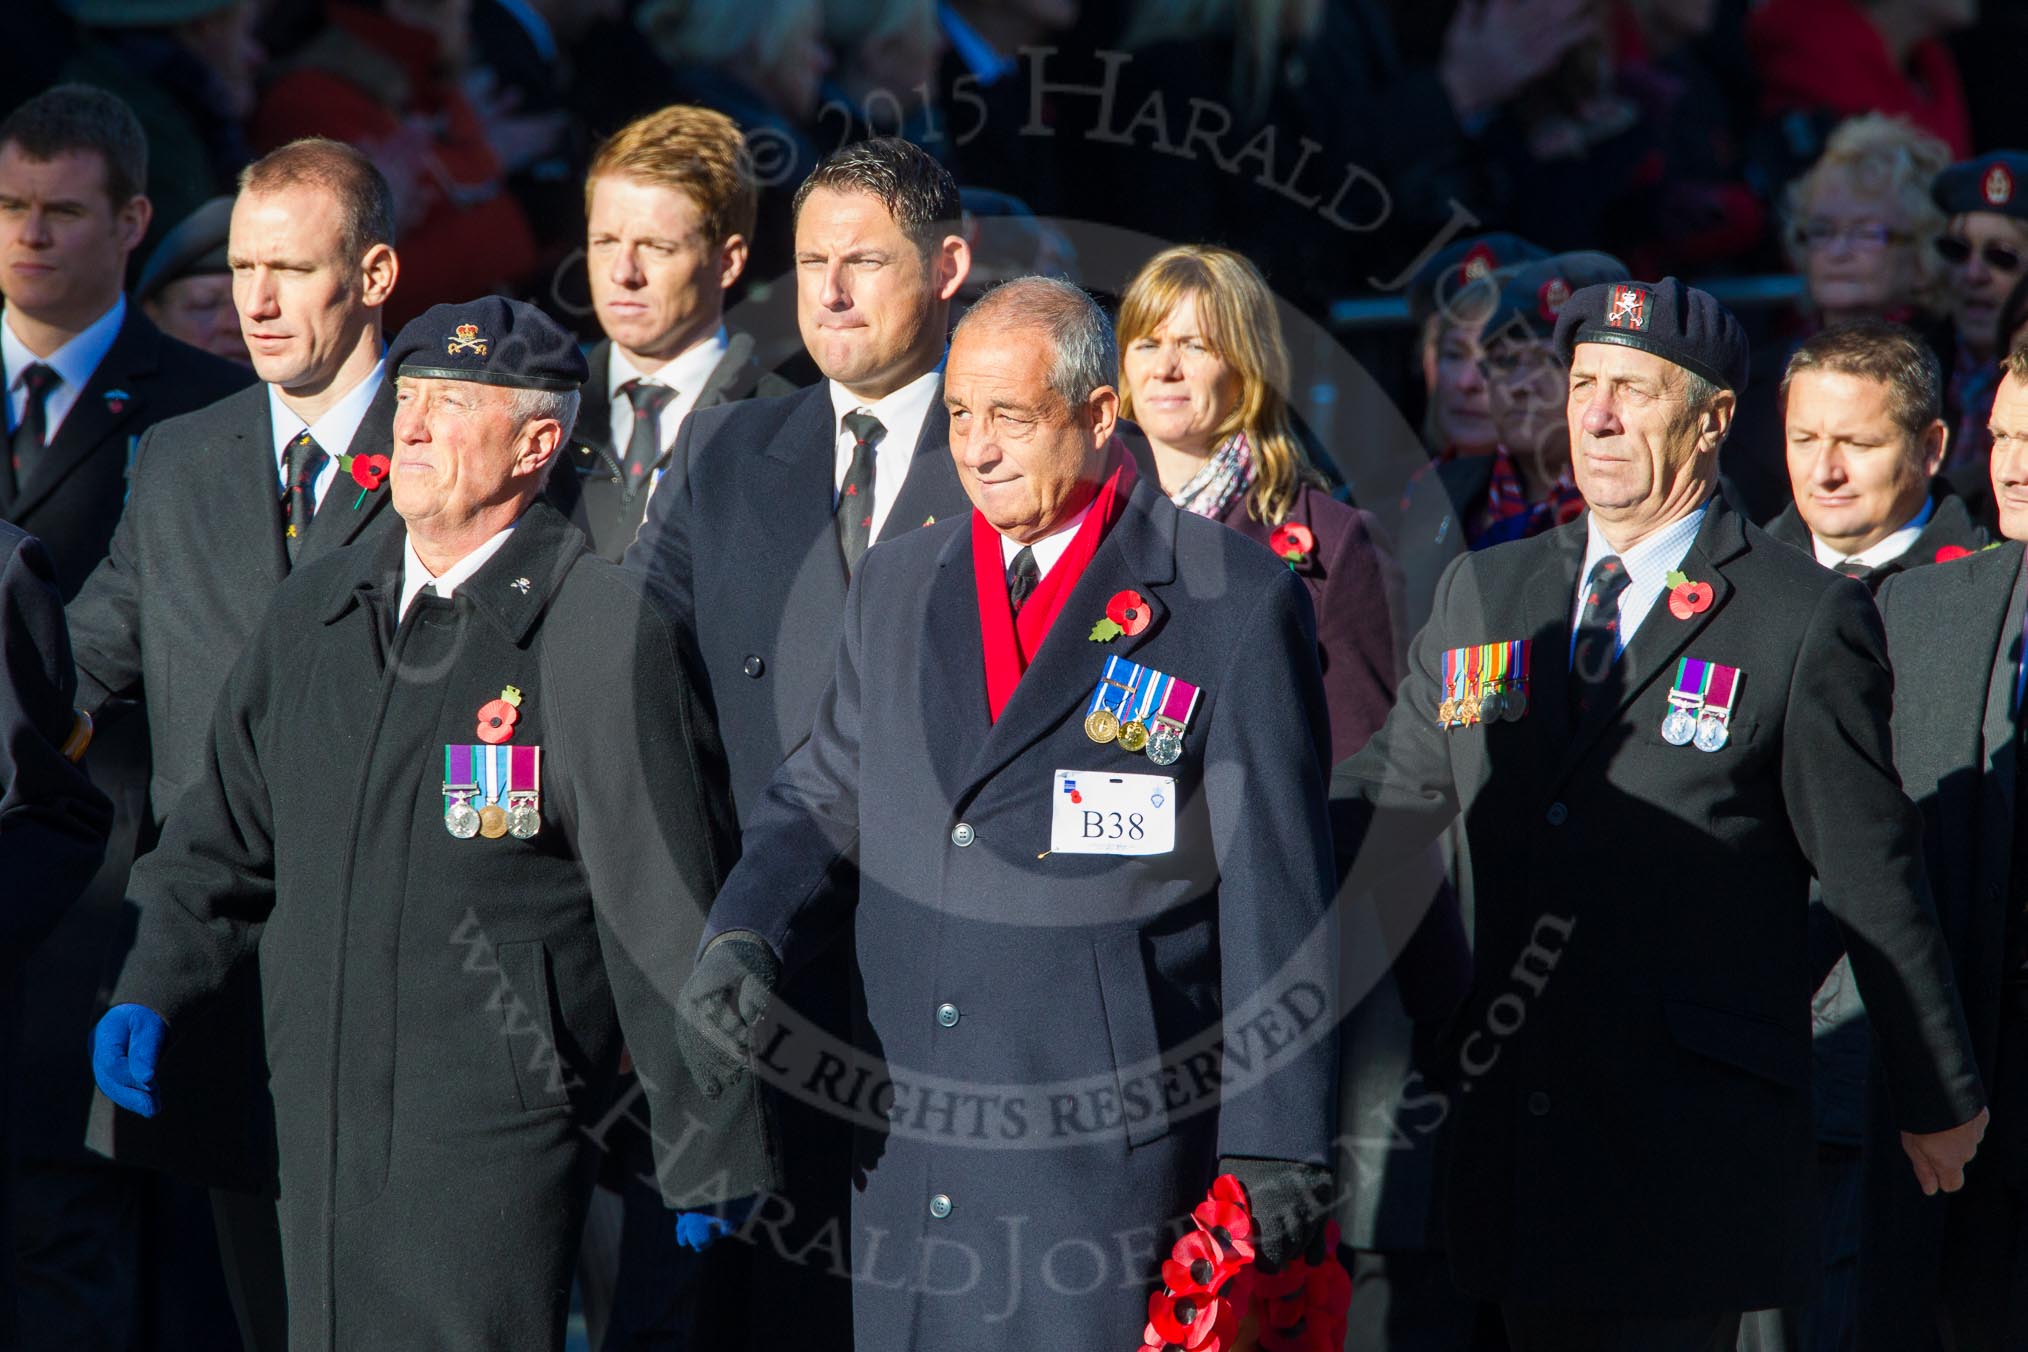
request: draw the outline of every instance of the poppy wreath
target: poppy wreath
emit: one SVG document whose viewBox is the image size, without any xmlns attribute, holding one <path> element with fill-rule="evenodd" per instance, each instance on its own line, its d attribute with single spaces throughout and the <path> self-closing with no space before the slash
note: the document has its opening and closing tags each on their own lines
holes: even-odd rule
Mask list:
<svg viewBox="0 0 2028 1352">
<path fill-rule="evenodd" d="M 1178 1239 L 1161 1267 L 1162 1287 L 1151 1295 L 1140 1352 L 1332 1352 L 1343 1348 L 1352 1281 L 1334 1255 L 1340 1237 L 1335 1221 L 1327 1224 L 1322 1262 L 1300 1258 L 1271 1273 L 1255 1268 L 1250 1202 L 1237 1176 L 1221 1175 L 1192 1214 L 1193 1227 Z"/>
</svg>

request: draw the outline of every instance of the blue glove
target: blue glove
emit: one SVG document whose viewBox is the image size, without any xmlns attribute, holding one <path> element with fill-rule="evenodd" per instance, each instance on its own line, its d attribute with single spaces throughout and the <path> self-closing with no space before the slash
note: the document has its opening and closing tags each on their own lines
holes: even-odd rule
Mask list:
<svg viewBox="0 0 2028 1352">
<path fill-rule="evenodd" d="M 680 1247 L 699 1252 L 744 1225 L 757 1203 L 757 1197 L 746 1197 L 726 1203 L 719 1211 L 682 1211 L 676 1215 L 676 1237 Z"/>
<path fill-rule="evenodd" d="M 145 1117 L 152 1117 L 156 1110 L 154 1082 L 158 1057 L 169 1027 L 161 1015 L 143 1005 L 128 1003 L 112 1007 L 95 1027 L 92 1062 L 95 1080 L 105 1096 L 117 1105 Z"/>
</svg>

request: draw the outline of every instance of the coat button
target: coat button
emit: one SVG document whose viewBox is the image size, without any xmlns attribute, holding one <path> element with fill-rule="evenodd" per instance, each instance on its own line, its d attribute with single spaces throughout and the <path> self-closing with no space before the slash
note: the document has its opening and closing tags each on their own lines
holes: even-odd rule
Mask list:
<svg viewBox="0 0 2028 1352">
<path fill-rule="evenodd" d="M 932 1217 L 941 1220 L 950 1216 L 952 1209 L 952 1200 L 947 1194 L 937 1193 L 931 1197 L 929 1207 Z"/>
<path fill-rule="evenodd" d="M 968 823 L 960 822 L 953 829 L 950 837 L 954 845 L 962 848 L 967 847 L 973 843 L 976 837 L 974 829 Z"/>
<path fill-rule="evenodd" d="M 954 1004 L 946 1002 L 939 1005 L 936 1011 L 936 1018 L 939 1025 L 947 1029 L 954 1027 L 958 1024 L 960 1017 L 959 1009 Z"/>
<path fill-rule="evenodd" d="M 759 655 L 748 655 L 742 665 L 742 671 L 747 677 L 756 679 L 762 676 L 765 669 L 765 663 Z"/>
<path fill-rule="evenodd" d="M 1560 826 L 1565 823 L 1568 817 L 1567 807 L 1561 801 L 1553 804 L 1547 809 L 1546 818 L 1547 823 L 1552 826 Z"/>
<path fill-rule="evenodd" d="M 718 1098 L 722 1092 L 722 1084 L 716 1077 L 710 1077 L 703 1082 L 701 1088 L 707 1098 Z"/>
<path fill-rule="evenodd" d="M 1550 1097 L 1542 1091 L 1535 1091 L 1530 1094 L 1527 1101 L 1528 1110 L 1532 1116 L 1543 1117 L 1549 1114 L 1551 1107 Z"/>
</svg>

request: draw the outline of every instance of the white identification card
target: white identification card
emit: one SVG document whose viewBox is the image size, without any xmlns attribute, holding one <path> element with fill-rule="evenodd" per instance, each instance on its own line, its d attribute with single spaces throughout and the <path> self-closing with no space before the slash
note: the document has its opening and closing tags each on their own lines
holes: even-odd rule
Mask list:
<svg viewBox="0 0 2028 1352">
<path fill-rule="evenodd" d="M 1054 771 L 1051 853 L 1142 855 L 1164 854 L 1173 850 L 1175 830 L 1175 781 L 1167 776 L 1062 770 Z"/>
</svg>

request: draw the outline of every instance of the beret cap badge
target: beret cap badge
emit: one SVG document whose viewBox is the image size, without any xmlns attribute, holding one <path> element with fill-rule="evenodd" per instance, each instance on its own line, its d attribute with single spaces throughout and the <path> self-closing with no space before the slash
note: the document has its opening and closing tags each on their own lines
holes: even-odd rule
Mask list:
<svg viewBox="0 0 2028 1352">
<path fill-rule="evenodd" d="M 457 325 L 454 335 L 447 342 L 447 355 L 454 355 L 468 351 L 480 357 L 487 355 L 488 341 L 480 335 L 478 327 L 470 323 Z"/>
<path fill-rule="evenodd" d="M 1644 288 L 1632 285 L 1615 285 L 1612 291 L 1606 317 L 1608 327 L 1645 331 L 1649 325 L 1648 295 Z"/>
<path fill-rule="evenodd" d="M 1986 202 L 1993 207 L 2005 206 L 2012 199 L 2014 188 L 2013 176 L 2005 165 L 1997 163 L 1991 166 L 1984 179 L 1982 189 Z"/>
</svg>

